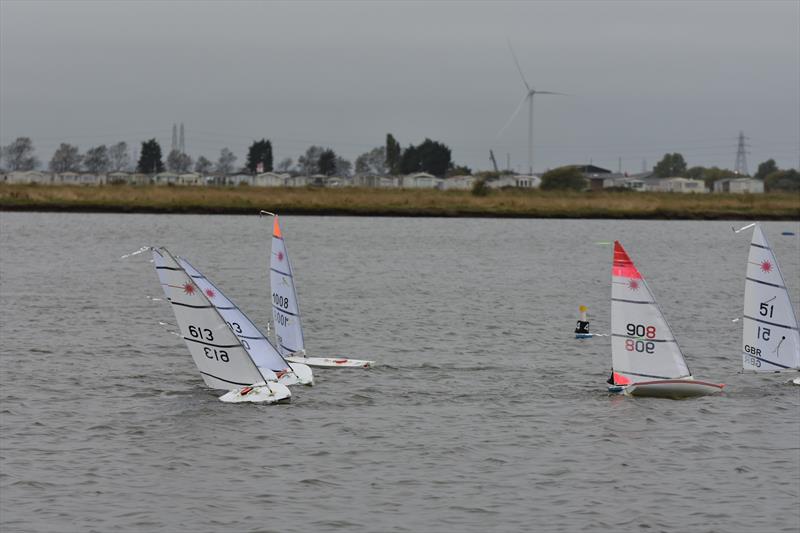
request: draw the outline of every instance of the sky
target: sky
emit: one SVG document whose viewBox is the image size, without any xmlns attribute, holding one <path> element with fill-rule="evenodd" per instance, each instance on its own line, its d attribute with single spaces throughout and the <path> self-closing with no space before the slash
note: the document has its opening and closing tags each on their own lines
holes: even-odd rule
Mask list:
<svg viewBox="0 0 800 533">
<path fill-rule="evenodd" d="M 538 90 L 561 92 L 568 96 L 535 96 L 533 165 L 536 172 L 566 164 L 587 163 L 632 173 L 654 166 L 665 153 L 680 152 L 689 165 L 735 167 L 739 131 L 747 137 L 747 164 L 751 174 L 763 160 L 773 157 L 781 168 L 800 166 L 800 1 L 538 2 L 391 2 L 127 1 L 97 2 L 0 0 L 0 144 L 5 145 L 22 135 L 32 137 L 38 157 L 46 164 L 61 141 L 79 145 L 81 150 L 124 140 L 133 146 L 154 137 L 169 151 L 173 123 L 185 123 L 187 153 L 216 161 L 222 148 L 231 148 L 242 165 L 252 140 L 270 138 L 276 163 L 287 156 L 295 160 L 312 144 L 329 147 L 348 160 L 384 143 L 389 132 L 405 147 L 430 138 L 450 146 L 454 161 L 476 170 L 492 169 L 488 150 L 494 150 L 499 166 L 525 172 L 528 166 L 528 119 L 526 107 L 503 129 L 527 92 L 508 47 L 513 46 L 528 84 Z"/>
</svg>

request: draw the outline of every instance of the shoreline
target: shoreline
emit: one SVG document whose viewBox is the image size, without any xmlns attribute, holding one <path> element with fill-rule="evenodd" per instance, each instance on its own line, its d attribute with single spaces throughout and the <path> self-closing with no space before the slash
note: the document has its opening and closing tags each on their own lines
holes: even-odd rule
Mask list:
<svg viewBox="0 0 800 533">
<path fill-rule="evenodd" d="M 0 189 L 0 211 L 156 214 L 216 214 L 225 215 L 252 214 L 264 209 L 287 215 L 391 217 L 617 219 L 686 220 L 800 220 L 800 194 L 791 193 L 769 194 L 684 194 L 676 193 L 523 191 L 515 190 L 495 191 L 484 197 L 473 196 L 469 191 L 451 191 L 400 189 L 340 189 L 227 187 L 219 188 L 197 187 L 121 186 L 15 185 L 1 184 Z"/>
</svg>

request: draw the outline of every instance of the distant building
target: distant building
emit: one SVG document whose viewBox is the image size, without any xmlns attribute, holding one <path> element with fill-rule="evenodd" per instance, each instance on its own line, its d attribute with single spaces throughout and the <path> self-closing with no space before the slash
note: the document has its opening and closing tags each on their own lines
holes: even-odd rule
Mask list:
<svg viewBox="0 0 800 533">
<path fill-rule="evenodd" d="M 541 180 L 538 176 L 528 175 L 504 175 L 492 180 L 487 180 L 486 185 L 490 188 L 496 189 L 505 188 L 537 188 L 541 185 Z"/>
<path fill-rule="evenodd" d="M 401 188 L 433 189 L 441 188 L 444 180 L 436 177 L 428 173 L 422 172 L 419 173 L 402 176 L 401 183 Z"/>
<path fill-rule="evenodd" d="M 757 194 L 764 193 L 764 184 L 762 180 L 751 178 L 731 178 L 718 180 L 713 183 L 713 191 L 716 193 L 753 193 Z"/>
<path fill-rule="evenodd" d="M 285 185 L 289 187 L 303 187 L 308 186 L 311 182 L 311 178 L 308 176 L 291 176 L 285 180 Z"/>
<path fill-rule="evenodd" d="M 179 177 L 178 174 L 170 171 L 166 171 L 157 174 L 152 177 L 152 182 L 156 185 L 162 186 L 169 185 L 177 185 L 179 181 Z"/>
<path fill-rule="evenodd" d="M 260 173 L 253 178 L 253 186 L 262 187 L 281 187 L 285 186 L 285 182 L 288 175 L 280 174 L 272 172 L 267 172 L 265 173 Z"/>
<path fill-rule="evenodd" d="M 351 181 L 352 186 L 357 187 L 384 188 L 395 188 L 399 187 L 399 178 L 395 176 L 377 175 L 359 175 L 353 177 Z"/>
<path fill-rule="evenodd" d="M 689 193 L 705 193 L 709 192 L 705 185 L 704 181 L 679 177 L 672 177 L 659 180 L 658 186 L 658 190 L 664 192 Z"/>
<path fill-rule="evenodd" d="M 481 178 L 471 175 L 461 175 L 459 176 L 454 176 L 447 178 L 443 181 L 442 188 L 444 190 L 471 190 L 475 182 Z"/>
<path fill-rule="evenodd" d="M 2 177 L 6 183 L 19 183 L 17 184 L 29 183 L 50 184 L 54 183 L 54 175 L 34 170 L 30 171 L 12 171 Z"/>
</svg>

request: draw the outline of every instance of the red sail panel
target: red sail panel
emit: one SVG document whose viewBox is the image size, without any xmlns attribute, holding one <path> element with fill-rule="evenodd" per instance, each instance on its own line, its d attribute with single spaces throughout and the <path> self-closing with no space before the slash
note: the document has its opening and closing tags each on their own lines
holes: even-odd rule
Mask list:
<svg viewBox="0 0 800 533">
<path fill-rule="evenodd" d="M 642 279 L 641 275 L 619 241 L 614 241 L 614 256 L 612 270 L 612 276 L 618 276 L 633 279 Z"/>
</svg>

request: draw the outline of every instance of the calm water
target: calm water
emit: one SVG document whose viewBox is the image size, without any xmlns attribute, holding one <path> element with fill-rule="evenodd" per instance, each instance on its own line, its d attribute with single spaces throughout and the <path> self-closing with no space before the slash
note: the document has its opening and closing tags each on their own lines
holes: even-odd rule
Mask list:
<svg viewBox="0 0 800 533">
<path fill-rule="evenodd" d="M 163 245 L 193 261 L 260 325 L 269 317 L 266 261 L 270 225 L 257 217 L 0 213 L 1 338 L 0 399 L 0 528 L 3 532 L 278 531 L 648 531 L 701 532 L 798 531 L 800 519 L 800 388 L 784 384 L 785 376 L 739 375 L 741 327 L 730 320 L 740 315 L 750 232 L 734 236 L 729 223 L 683 222 L 283 217 L 282 224 L 294 266 L 310 354 L 375 358 L 381 365 L 369 371 L 316 370 L 317 386 L 295 389 L 291 406 L 223 405 L 202 383 L 183 342 L 156 323 L 175 320 L 168 305 L 147 298 L 162 295 L 147 255 L 118 259 L 143 245 Z M 620 238 L 655 291 L 697 377 L 728 384 L 725 395 L 686 401 L 610 397 L 604 390 L 611 359 L 607 338 L 578 342 L 571 337 L 579 303 L 589 305 L 595 332 L 608 331 L 611 247 L 594 243 Z M 784 230 L 800 231 L 800 224 L 786 222 L 765 224 L 797 306 L 800 281 L 798 238 L 779 235 Z"/>
</svg>

